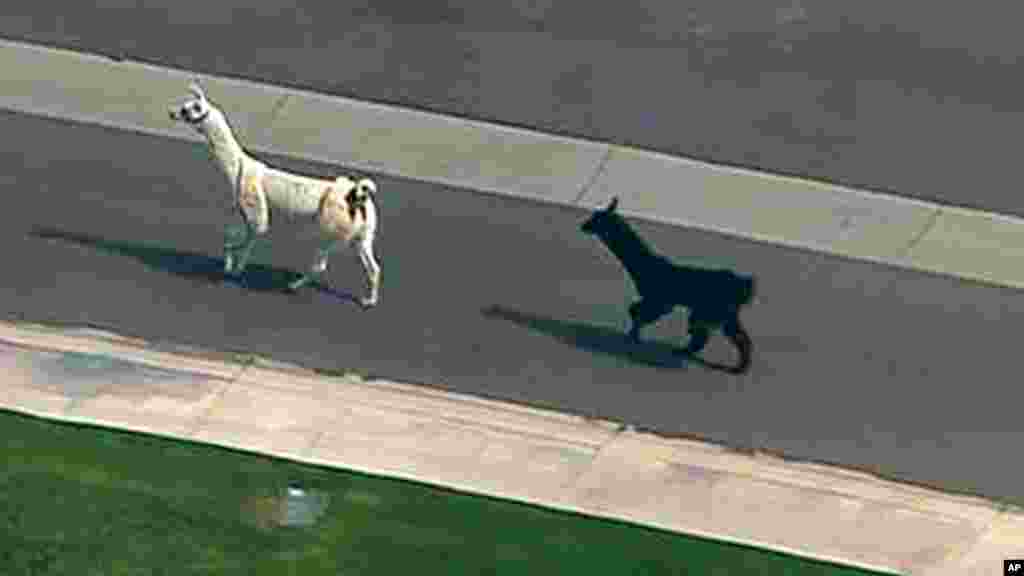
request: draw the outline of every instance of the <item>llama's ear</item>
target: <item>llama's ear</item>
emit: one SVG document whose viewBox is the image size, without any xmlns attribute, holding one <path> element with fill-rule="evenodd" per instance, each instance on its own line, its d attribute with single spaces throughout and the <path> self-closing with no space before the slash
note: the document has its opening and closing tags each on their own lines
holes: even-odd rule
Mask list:
<svg viewBox="0 0 1024 576">
<path fill-rule="evenodd" d="M 189 83 L 188 89 L 189 93 L 195 97 L 200 100 L 206 100 L 205 94 L 197 78 Z"/>
<path fill-rule="evenodd" d="M 613 197 L 606 209 L 607 212 L 612 212 L 616 210 L 618 203 L 618 197 L 616 196 L 614 197 Z"/>
</svg>

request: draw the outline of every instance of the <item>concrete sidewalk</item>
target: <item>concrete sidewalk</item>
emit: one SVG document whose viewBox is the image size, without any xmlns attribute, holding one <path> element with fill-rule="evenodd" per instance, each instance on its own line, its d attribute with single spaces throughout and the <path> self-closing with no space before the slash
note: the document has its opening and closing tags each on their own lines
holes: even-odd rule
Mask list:
<svg viewBox="0 0 1024 576">
<path fill-rule="evenodd" d="M 21 412 L 68 421 L 87 422 L 251 450 L 308 462 L 427 482 L 463 490 L 758 546 L 871 569 L 926 576 L 998 575 L 1003 558 L 1024 557 L 1024 516 L 980 499 L 949 496 L 932 491 L 884 482 L 864 474 L 733 452 L 693 441 L 665 439 L 600 422 L 382 381 L 365 381 L 354 375 L 330 377 L 252 357 L 153 345 L 107 333 L 0 323 L 0 361 L 7 376 L 0 382 L 0 406 Z"/>
<path fill-rule="evenodd" d="M 629 215 L 783 245 L 1013 287 L 1024 287 L 1024 268 L 1018 265 L 1024 250 L 1024 219 L 720 166 L 624 147 L 561 137 L 484 123 L 238 80 L 204 77 L 210 95 L 223 106 L 245 146 L 254 151 L 345 165 L 386 174 L 555 203 L 591 207 L 603 205 L 613 193 L 622 197 L 621 211 Z M 0 82 L 0 108 L 197 141 L 195 134 L 168 121 L 166 110 L 171 101 L 183 97 L 185 82 L 194 73 L 11 42 L 0 42 L 0 64 L 6 72 Z"/>
</svg>

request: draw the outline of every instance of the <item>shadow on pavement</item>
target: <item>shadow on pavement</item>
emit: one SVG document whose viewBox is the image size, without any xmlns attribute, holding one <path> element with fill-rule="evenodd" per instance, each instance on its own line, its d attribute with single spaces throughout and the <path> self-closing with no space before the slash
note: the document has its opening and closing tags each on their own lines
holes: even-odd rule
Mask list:
<svg viewBox="0 0 1024 576">
<path fill-rule="evenodd" d="M 486 308 L 481 312 L 485 317 L 505 320 L 547 335 L 572 346 L 602 354 L 620 357 L 636 363 L 662 368 L 685 369 L 688 359 L 674 354 L 675 347 L 659 342 L 633 342 L 622 331 L 615 328 L 549 318 L 495 305 Z"/>
<path fill-rule="evenodd" d="M 623 358 L 631 362 L 661 369 L 686 369 L 690 363 L 712 370 L 732 373 L 736 369 L 731 366 L 708 361 L 696 356 L 680 354 L 681 349 L 663 342 L 635 341 L 620 330 L 610 327 L 556 319 L 537 315 L 506 307 L 493 305 L 482 310 L 482 314 L 488 318 L 504 320 L 546 335 L 569 345 L 593 352 Z"/>
<path fill-rule="evenodd" d="M 148 267 L 182 277 L 213 284 L 232 284 L 253 292 L 276 292 L 290 294 L 287 285 L 301 275 L 289 270 L 253 263 L 248 266 L 244 274 L 238 277 L 229 276 L 223 272 L 224 260 L 202 254 L 186 252 L 155 246 L 115 241 L 88 235 L 48 228 L 35 228 L 29 233 L 31 237 L 74 244 L 110 254 L 134 258 Z M 335 290 L 321 283 L 314 283 L 318 291 L 326 295 L 358 304 L 358 298 L 352 294 Z"/>
</svg>

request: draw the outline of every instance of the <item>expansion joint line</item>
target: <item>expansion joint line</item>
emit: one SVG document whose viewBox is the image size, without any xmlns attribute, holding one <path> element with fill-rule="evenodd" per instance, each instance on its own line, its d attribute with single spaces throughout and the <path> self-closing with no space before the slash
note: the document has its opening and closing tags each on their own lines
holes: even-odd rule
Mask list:
<svg viewBox="0 0 1024 576">
<path fill-rule="evenodd" d="M 906 248 L 907 255 L 911 252 L 930 231 L 934 228 L 941 213 L 942 209 L 941 207 L 937 207 L 932 213 L 928 221 L 921 231 L 913 237 Z"/>
<path fill-rule="evenodd" d="M 602 173 L 603 173 L 613 151 L 613 146 L 608 144 L 608 147 L 601 159 L 596 169 L 592 175 L 580 190 L 573 202 L 573 205 L 578 205 L 581 200 L 592 187 Z"/>
</svg>

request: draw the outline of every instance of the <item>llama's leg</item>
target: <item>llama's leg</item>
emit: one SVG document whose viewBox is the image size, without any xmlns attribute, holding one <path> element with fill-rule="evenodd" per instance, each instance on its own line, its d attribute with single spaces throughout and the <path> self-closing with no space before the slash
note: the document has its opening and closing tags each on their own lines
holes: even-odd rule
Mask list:
<svg viewBox="0 0 1024 576">
<path fill-rule="evenodd" d="M 261 188 L 255 185 L 249 185 L 239 198 L 238 206 L 246 225 L 247 235 L 243 244 L 238 250 L 237 257 L 234 262 L 234 270 L 235 274 L 241 274 L 246 267 L 258 238 L 266 234 L 269 229 L 269 213 L 266 199 Z"/>
<path fill-rule="evenodd" d="M 259 238 L 258 234 L 253 230 L 249 228 L 249 233 L 244 244 L 239 248 L 235 262 L 234 273 L 237 274 L 242 274 L 247 266 L 251 257 L 254 248 Z"/>
<path fill-rule="evenodd" d="M 235 209 L 241 221 L 241 225 L 235 224 L 230 224 L 224 227 L 224 233 L 223 249 L 224 259 L 224 272 L 227 274 L 234 274 L 237 267 L 238 257 L 238 252 L 249 244 L 254 234 L 246 213 L 242 208 L 240 204 L 236 202 Z"/>
<path fill-rule="evenodd" d="M 360 238 L 357 247 L 358 252 L 369 286 L 370 293 L 368 297 L 364 297 L 360 302 L 363 307 L 367 308 L 375 306 L 379 300 L 380 277 L 381 269 L 377 261 L 373 251 L 373 234 L 366 234 Z"/>
<path fill-rule="evenodd" d="M 334 249 L 335 243 L 331 242 L 324 245 L 317 249 L 316 255 L 312 266 L 309 273 L 304 274 L 298 279 L 289 284 L 289 288 L 294 291 L 302 287 L 315 280 L 319 280 L 326 270 L 328 266 L 328 261 L 331 254 Z"/>
<path fill-rule="evenodd" d="M 250 227 L 244 221 L 244 216 L 242 226 L 234 225 L 229 225 L 225 227 L 224 234 L 223 255 L 224 253 L 224 272 L 231 275 L 234 271 L 237 251 L 245 246 L 249 238 L 252 234 Z"/>
<path fill-rule="evenodd" d="M 674 304 L 649 298 L 643 298 L 633 303 L 629 308 L 629 313 L 631 320 L 631 326 L 628 332 L 628 337 L 634 341 L 639 341 L 640 337 L 640 331 L 643 327 L 656 321 L 663 316 L 669 313 L 674 308 Z"/>
<path fill-rule="evenodd" d="M 700 321 L 695 321 L 691 320 L 689 323 L 688 332 L 690 337 L 688 342 L 686 348 L 681 351 L 681 354 L 692 355 L 699 353 L 706 347 L 710 336 L 711 329 L 711 325 Z"/>
<path fill-rule="evenodd" d="M 723 334 L 735 345 L 740 357 L 739 364 L 731 371 L 738 374 L 746 373 L 749 369 L 752 361 L 752 340 L 742 325 L 737 314 L 724 323 L 723 328 Z"/>
<path fill-rule="evenodd" d="M 688 320 L 688 328 L 689 340 L 685 349 L 679 350 L 678 354 L 694 355 L 702 351 L 706 347 L 712 330 L 722 324 L 724 318 L 728 318 L 728 310 L 723 311 L 720 306 L 708 306 L 704 307 L 691 308 Z"/>
</svg>

